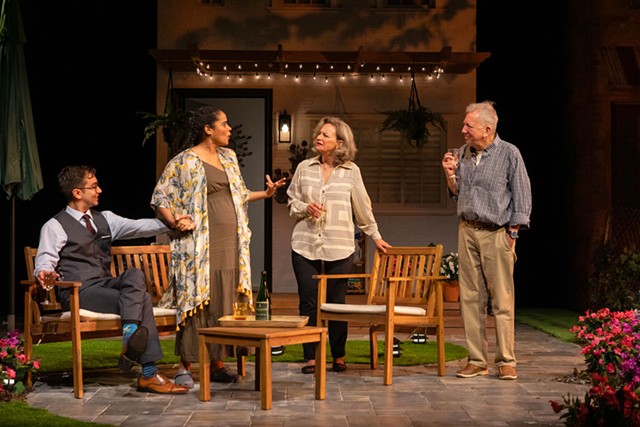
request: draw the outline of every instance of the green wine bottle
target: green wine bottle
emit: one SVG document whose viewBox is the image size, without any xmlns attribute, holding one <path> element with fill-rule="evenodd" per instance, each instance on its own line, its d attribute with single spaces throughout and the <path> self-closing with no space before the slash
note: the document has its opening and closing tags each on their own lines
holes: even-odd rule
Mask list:
<svg viewBox="0 0 640 427">
<path fill-rule="evenodd" d="M 270 301 L 267 280 L 267 272 L 263 269 L 261 276 L 260 286 L 255 306 L 256 312 L 255 316 L 256 320 L 270 320 L 270 314 L 269 303 Z"/>
</svg>

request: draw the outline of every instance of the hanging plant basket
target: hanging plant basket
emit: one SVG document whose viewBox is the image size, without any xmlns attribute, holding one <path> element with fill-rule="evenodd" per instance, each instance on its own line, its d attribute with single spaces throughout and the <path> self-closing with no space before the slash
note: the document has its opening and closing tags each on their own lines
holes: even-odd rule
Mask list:
<svg viewBox="0 0 640 427">
<path fill-rule="evenodd" d="M 404 141 L 419 149 L 428 143 L 430 136 L 431 136 L 429 126 L 434 126 L 444 130 L 445 126 L 444 120 L 441 114 L 433 112 L 420 104 L 414 76 L 412 74 L 412 80 L 411 91 L 407 110 L 394 110 L 381 112 L 387 115 L 379 130 L 381 132 L 387 130 L 399 131 Z"/>
<path fill-rule="evenodd" d="M 164 110 L 162 114 L 146 112 L 138 112 L 139 116 L 147 122 L 144 131 L 143 145 L 161 129 L 164 141 L 169 145 L 169 153 L 171 157 L 179 151 L 182 147 L 188 131 L 189 123 L 192 113 L 189 111 L 184 111 L 178 107 L 173 88 L 172 73 L 170 70 Z"/>
<path fill-rule="evenodd" d="M 184 111 L 179 105 L 176 94 L 173 88 L 172 72 L 170 70 L 164 110 L 162 114 L 146 112 L 139 112 L 138 115 L 147 122 L 144 129 L 144 134 L 143 145 L 160 131 L 162 132 L 163 140 L 169 145 L 169 158 L 171 158 L 184 149 L 190 126 L 190 122 L 193 115 L 193 111 Z M 244 159 L 253 154 L 249 149 L 249 142 L 252 137 L 243 133 L 242 123 L 233 127 L 229 142 L 229 148 L 233 149 L 236 153 L 240 167 L 245 167 Z"/>
</svg>

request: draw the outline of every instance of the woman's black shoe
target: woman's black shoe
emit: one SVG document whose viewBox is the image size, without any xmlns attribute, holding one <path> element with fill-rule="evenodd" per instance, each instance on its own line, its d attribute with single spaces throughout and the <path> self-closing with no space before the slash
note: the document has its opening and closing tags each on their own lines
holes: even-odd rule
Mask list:
<svg viewBox="0 0 640 427">
<path fill-rule="evenodd" d="M 227 383 L 236 383 L 240 381 L 240 377 L 236 374 L 231 373 L 224 367 L 223 367 L 211 372 L 210 377 L 210 381 L 214 382 Z"/>
<path fill-rule="evenodd" d="M 333 371 L 336 372 L 343 372 L 347 370 L 347 368 L 346 364 L 342 363 L 333 362 L 332 367 Z"/>
<path fill-rule="evenodd" d="M 274 347 L 271 347 L 271 352 L 272 356 L 279 356 L 284 354 L 285 348 L 284 346 L 278 346 Z"/>
<path fill-rule="evenodd" d="M 315 365 L 305 365 L 301 370 L 303 374 L 314 374 L 315 372 Z"/>
</svg>

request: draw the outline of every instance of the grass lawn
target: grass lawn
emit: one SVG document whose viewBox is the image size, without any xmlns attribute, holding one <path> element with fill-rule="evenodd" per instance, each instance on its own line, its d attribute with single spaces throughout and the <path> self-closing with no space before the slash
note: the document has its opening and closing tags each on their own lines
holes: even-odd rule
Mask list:
<svg viewBox="0 0 640 427">
<path fill-rule="evenodd" d="M 121 349 L 121 341 L 114 339 L 94 339 L 83 341 L 83 369 L 94 369 L 116 367 Z M 42 344 L 34 348 L 34 356 L 41 361 L 40 374 L 70 371 L 72 367 L 70 358 L 71 346 L 70 342 Z M 435 342 L 430 340 L 427 344 L 415 344 L 410 341 L 402 341 L 401 346 L 400 357 L 394 358 L 394 366 L 405 366 L 436 363 L 437 357 Z M 369 363 L 369 342 L 362 340 L 348 340 L 346 351 L 346 363 Z M 284 354 L 279 356 L 273 356 L 273 362 L 304 362 L 301 343 L 296 345 L 286 346 Z M 161 340 L 164 356 L 158 364 L 175 364 L 179 362 L 179 358 L 173 354 L 175 340 L 171 338 Z M 464 347 L 449 343 L 445 343 L 446 361 L 457 360 L 467 357 L 468 353 Z M 384 351 L 384 343 L 379 341 L 379 352 Z M 327 342 L 327 361 L 331 361 L 329 347 Z M 253 361 L 255 356 L 248 356 L 247 361 Z M 235 362 L 235 358 L 228 358 L 226 362 Z M 378 360 L 382 363 L 383 356 L 381 352 Z"/>
<path fill-rule="evenodd" d="M 84 422 L 52 414 L 46 410 L 32 407 L 25 402 L 20 400 L 12 400 L 14 401 L 0 403 L 0 425 L 4 427 L 23 427 L 30 426 L 65 427 L 70 426 L 77 427 L 104 426 L 107 424 Z"/>
<path fill-rule="evenodd" d="M 573 327 L 578 324 L 578 317 L 583 314 L 568 310 L 555 308 L 518 308 L 515 314 L 516 318 L 516 322 L 527 325 L 542 331 L 566 342 L 577 343 L 576 335 L 568 331 Z"/>
</svg>

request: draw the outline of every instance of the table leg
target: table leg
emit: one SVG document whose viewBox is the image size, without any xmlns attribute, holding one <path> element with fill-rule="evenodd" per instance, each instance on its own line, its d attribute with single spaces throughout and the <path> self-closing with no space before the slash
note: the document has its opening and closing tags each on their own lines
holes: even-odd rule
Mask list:
<svg viewBox="0 0 640 427">
<path fill-rule="evenodd" d="M 255 391 L 259 391 L 261 390 L 260 386 L 261 376 L 261 357 L 260 348 L 258 347 L 256 348 L 255 361 L 255 372 L 254 389 Z"/>
<path fill-rule="evenodd" d="M 324 329 L 319 335 L 319 342 L 317 346 L 316 351 L 315 388 L 315 396 L 317 400 L 325 400 L 326 396 L 326 332 Z"/>
<path fill-rule="evenodd" d="M 199 359 L 200 381 L 200 401 L 210 401 L 210 357 L 207 344 L 204 335 L 199 335 Z"/>
<path fill-rule="evenodd" d="M 264 411 L 272 408 L 272 389 L 271 366 L 271 347 L 269 338 L 261 341 L 259 350 L 260 354 L 260 382 L 261 406 Z"/>
<path fill-rule="evenodd" d="M 243 355 L 239 355 L 237 349 L 238 351 L 238 347 L 236 347 L 235 350 L 237 361 L 237 374 L 243 378 L 246 376 L 246 357 Z"/>
</svg>

